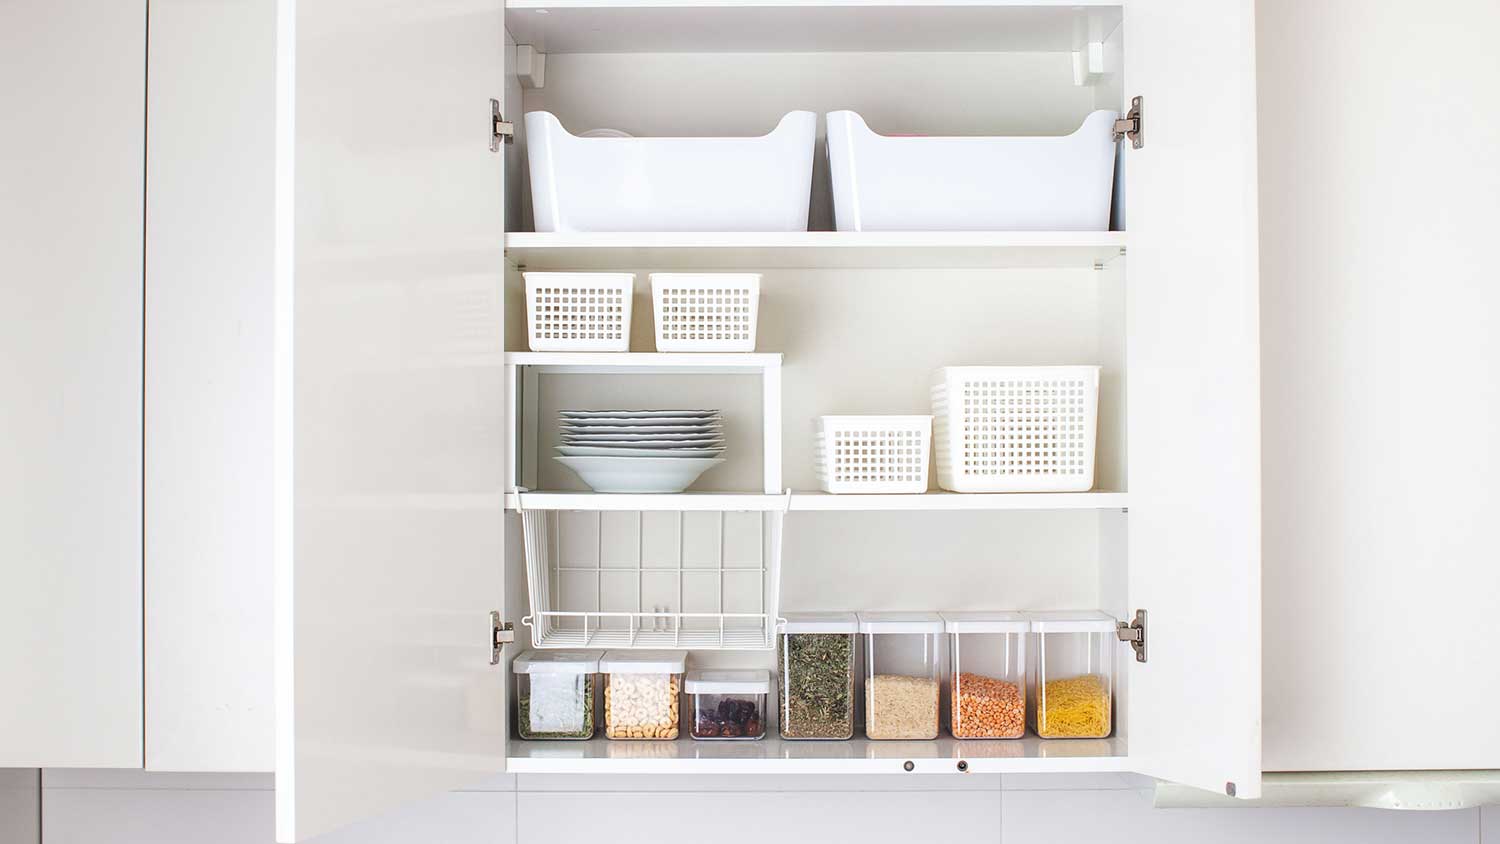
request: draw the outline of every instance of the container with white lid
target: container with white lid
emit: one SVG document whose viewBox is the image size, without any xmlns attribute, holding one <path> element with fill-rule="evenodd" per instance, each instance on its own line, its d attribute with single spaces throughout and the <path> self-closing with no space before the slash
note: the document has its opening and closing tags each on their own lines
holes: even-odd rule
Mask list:
<svg viewBox="0 0 1500 844">
<path fill-rule="evenodd" d="M 770 673 L 764 670 L 695 670 L 687 674 L 683 689 L 690 699 L 691 712 L 690 733 L 695 740 L 751 740 L 763 738 L 765 734 L 766 704 L 770 689 Z"/>
<path fill-rule="evenodd" d="M 859 630 L 865 637 L 866 663 L 866 704 L 865 713 L 866 735 L 872 739 L 930 740 L 937 738 L 939 726 L 940 696 L 938 645 L 945 626 L 942 617 L 935 613 L 909 612 L 861 612 L 859 616 Z"/>
<path fill-rule="evenodd" d="M 592 738 L 595 731 L 595 680 L 603 650 L 528 650 L 517 656 L 513 663 L 513 670 L 516 675 L 517 731 L 520 738 L 527 740 L 582 740 Z"/>
<path fill-rule="evenodd" d="M 1105 738 L 1112 732 L 1113 683 L 1115 654 L 1118 648 L 1115 619 L 1107 614 L 1095 611 L 1030 612 L 1034 649 L 1030 714 L 1033 730 L 1042 738 Z"/>
<path fill-rule="evenodd" d="M 784 739 L 846 740 L 852 738 L 854 726 L 854 680 L 855 638 L 859 628 L 857 615 L 847 612 L 805 612 L 786 614 L 778 628 L 777 671 L 778 675 L 780 731 Z"/>
<path fill-rule="evenodd" d="M 605 675 L 604 702 L 605 733 L 609 739 L 675 739 L 678 735 L 679 697 L 686 658 L 686 651 L 614 650 L 605 653 L 600 660 L 600 671 Z"/>
<path fill-rule="evenodd" d="M 941 614 L 948 637 L 951 670 L 950 689 L 949 728 L 954 738 L 977 739 L 1022 738 L 1026 727 L 1026 639 L 1032 623 L 1023 612 L 945 612 Z"/>
</svg>

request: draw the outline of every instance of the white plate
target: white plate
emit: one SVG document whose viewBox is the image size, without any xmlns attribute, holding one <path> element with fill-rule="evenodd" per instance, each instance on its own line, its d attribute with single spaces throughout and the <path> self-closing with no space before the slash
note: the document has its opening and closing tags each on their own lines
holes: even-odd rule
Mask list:
<svg viewBox="0 0 1500 844">
<path fill-rule="evenodd" d="M 588 457 L 593 456 L 606 457 L 649 458 L 676 458 L 693 457 L 710 458 L 719 457 L 724 451 L 723 447 L 705 448 L 638 448 L 632 445 L 612 446 L 570 446 L 555 446 L 560 455 L 572 457 Z"/>
<path fill-rule="evenodd" d="M 702 409 L 698 410 L 566 410 L 558 412 L 561 418 L 581 419 L 598 418 L 604 417 L 633 418 L 683 417 L 699 418 L 718 415 L 718 410 Z"/>
<path fill-rule="evenodd" d="M 585 419 L 575 418 L 564 418 L 560 420 L 560 425 L 574 427 L 628 427 L 662 425 L 687 425 L 691 426 L 710 425 L 722 425 L 722 420 L 718 417 L 679 417 L 633 418 L 610 417 Z"/>
<path fill-rule="evenodd" d="M 700 449 L 709 448 L 724 449 L 725 443 L 721 440 L 702 440 L 680 441 L 650 439 L 629 441 L 580 439 L 561 443 L 561 446 L 572 447 L 596 447 L 641 449 Z"/>
<path fill-rule="evenodd" d="M 620 442 L 660 441 L 685 443 L 700 442 L 724 442 L 724 437 L 719 433 L 686 434 L 682 433 L 607 434 L 577 434 L 563 433 L 560 438 L 563 444 L 608 444 Z"/>
<path fill-rule="evenodd" d="M 677 434 L 698 434 L 717 435 L 722 433 L 721 426 L 712 425 L 648 426 L 590 426 L 578 427 L 563 425 L 559 430 L 565 435 L 578 435 L 587 436 L 612 435 Z"/>
<path fill-rule="evenodd" d="M 702 473 L 725 461 L 721 458 L 686 458 L 596 457 L 562 457 L 553 458 L 575 472 L 594 491 L 604 493 L 675 493 L 684 491 L 695 482 Z"/>
</svg>

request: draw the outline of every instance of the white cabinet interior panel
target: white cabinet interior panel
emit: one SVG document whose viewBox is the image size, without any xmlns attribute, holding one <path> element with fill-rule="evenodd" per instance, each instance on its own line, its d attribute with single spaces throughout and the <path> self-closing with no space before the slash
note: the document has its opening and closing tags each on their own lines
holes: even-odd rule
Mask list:
<svg viewBox="0 0 1500 844">
<path fill-rule="evenodd" d="M 142 272 L 146 0 L 13 0 L 0 5 L 0 112 L 5 114 L 0 149 L 0 370 L 0 582 L 0 674 L 8 691 L 0 713 L 0 766 L 140 766 L 142 755 L 142 629 L 141 602 Z"/>
<path fill-rule="evenodd" d="M 275 89 L 275 4 L 250 0 L 206 4 L 189 0 L 155 0 L 150 5 L 146 274 L 145 536 L 146 724 L 145 766 L 151 770 L 270 771 L 274 765 L 272 637 L 272 448 L 273 200 Z"/>
<path fill-rule="evenodd" d="M 1493 245 L 1500 208 L 1500 117 L 1490 105 L 1500 64 L 1489 37 L 1500 25 L 1500 4 L 1463 2 L 1438 15 L 1417 4 L 1262 0 L 1259 11 L 1264 330 L 1265 520 L 1265 766 L 1267 770 L 1500 769 L 1500 719 L 1488 716 L 1500 691 L 1492 633 L 1500 611 L 1500 574 L 1492 525 L 1500 463 L 1500 385 L 1493 368 L 1500 355 Z M 1395 145 L 1371 142 L 1362 121 L 1399 110 L 1405 127 Z M 1349 37 L 1349 22 L 1358 15 L 1358 37 Z"/>
</svg>

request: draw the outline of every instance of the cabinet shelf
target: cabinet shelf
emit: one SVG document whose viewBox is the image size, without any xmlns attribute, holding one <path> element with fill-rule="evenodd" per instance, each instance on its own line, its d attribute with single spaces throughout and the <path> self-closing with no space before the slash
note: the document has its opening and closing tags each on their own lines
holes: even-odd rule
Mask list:
<svg viewBox="0 0 1500 844">
<path fill-rule="evenodd" d="M 509 352 L 504 357 L 507 365 L 529 367 L 540 373 L 606 374 L 693 374 L 762 373 L 780 368 L 782 361 L 781 353 L 676 353 L 630 352 L 580 353 L 574 352 Z"/>
<path fill-rule="evenodd" d="M 654 269 L 689 269 L 882 268 L 888 269 L 1001 268 L 1087 268 L 1110 262 L 1125 253 L 1127 232 L 835 232 L 735 233 L 509 233 L 505 239 L 507 256 L 523 268 L 535 270 L 593 270 L 647 267 Z"/>
<path fill-rule="evenodd" d="M 1070 51 L 1087 41 L 1102 41 L 1122 20 L 1121 6 L 1054 0 L 946 0 L 940 3 L 915 3 L 907 0 L 581 0 L 509 0 L 506 24 L 518 42 L 548 53 L 775 52 Z"/>
<path fill-rule="evenodd" d="M 1081 510 L 1124 509 L 1128 507 L 1128 494 L 1122 492 L 970 494 L 943 492 L 901 495 L 834 495 L 816 491 L 794 491 L 790 496 L 749 493 L 692 492 L 677 494 L 613 494 L 539 491 L 506 494 L 506 509 L 602 511 L 629 511 L 654 510 L 677 511 L 882 511 Z"/>
<path fill-rule="evenodd" d="M 969 773 L 1055 773 L 1122 772 L 1131 770 L 1124 739 L 1080 740 L 1043 740 L 1030 736 L 1016 741 L 963 741 L 945 737 L 932 741 L 873 741 L 861 738 L 844 741 L 787 741 L 773 737 L 753 742 L 701 742 L 692 740 L 623 742 L 606 740 L 540 742 L 510 741 L 507 762 L 507 773 L 625 773 L 904 774 L 907 761 L 913 763 L 912 773 L 953 774 L 963 760 Z"/>
</svg>

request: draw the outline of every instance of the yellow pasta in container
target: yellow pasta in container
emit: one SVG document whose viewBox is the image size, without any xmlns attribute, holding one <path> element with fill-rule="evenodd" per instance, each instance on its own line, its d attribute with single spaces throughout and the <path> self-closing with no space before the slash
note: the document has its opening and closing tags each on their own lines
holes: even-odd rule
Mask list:
<svg viewBox="0 0 1500 844">
<path fill-rule="evenodd" d="M 1041 738 L 1106 738 L 1112 733 L 1112 704 L 1114 659 L 1118 643 L 1115 619 L 1101 612 L 1075 612 L 1035 613 L 1032 618 L 1034 662 L 1030 712 L 1032 729 Z"/>
</svg>

